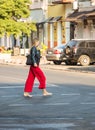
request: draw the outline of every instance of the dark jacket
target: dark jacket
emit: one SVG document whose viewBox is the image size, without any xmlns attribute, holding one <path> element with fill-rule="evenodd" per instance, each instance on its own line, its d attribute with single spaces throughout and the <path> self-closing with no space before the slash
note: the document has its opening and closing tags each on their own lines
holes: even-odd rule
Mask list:
<svg viewBox="0 0 95 130">
<path fill-rule="evenodd" d="M 40 55 L 40 50 L 36 50 L 38 49 L 34 46 L 33 46 L 30 51 L 31 59 L 33 63 L 33 66 L 35 62 L 37 65 L 39 65 L 41 56 Z"/>
</svg>

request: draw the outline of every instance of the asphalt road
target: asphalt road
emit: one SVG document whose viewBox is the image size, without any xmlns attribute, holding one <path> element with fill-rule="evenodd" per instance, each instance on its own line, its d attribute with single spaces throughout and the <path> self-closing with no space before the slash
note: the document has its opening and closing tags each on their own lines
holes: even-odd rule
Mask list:
<svg viewBox="0 0 95 130">
<path fill-rule="evenodd" d="M 32 98 L 26 98 L 23 96 L 23 92 L 25 80 L 28 72 L 28 67 L 0 65 L 0 130 L 95 130 L 95 79 L 94 74 L 75 72 L 71 72 L 67 71 L 47 69 L 43 69 L 46 75 L 47 79 L 47 90 L 53 93 L 53 95 L 51 96 L 46 97 L 42 96 L 42 92 L 38 89 L 38 82 L 36 79 L 34 87 L 33 96 Z"/>
</svg>

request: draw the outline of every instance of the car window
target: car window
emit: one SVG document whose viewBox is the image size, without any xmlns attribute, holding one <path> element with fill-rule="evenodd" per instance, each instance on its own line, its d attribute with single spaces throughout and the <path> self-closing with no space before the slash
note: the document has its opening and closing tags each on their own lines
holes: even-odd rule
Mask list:
<svg viewBox="0 0 95 130">
<path fill-rule="evenodd" d="M 72 40 L 68 42 L 66 46 L 71 46 L 69 47 L 76 46 L 78 42 L 79 41 Z"/>
<path fill-rule="evenodd" d="M 60 49 L 64 48 L 65 44 L 61 44 L 61 45 L 55 47 L 54 49 Z"/>
<path fill-rule="evenodd" d="M 88 45 L 88 47 L 95 47 L 95 42 L 89 42 Z"/>
<path fill-rule="evenodd" d="M 85 42 L 81 42 L 79 45 L 79 47 L 85 47 Z"/>
</svg>

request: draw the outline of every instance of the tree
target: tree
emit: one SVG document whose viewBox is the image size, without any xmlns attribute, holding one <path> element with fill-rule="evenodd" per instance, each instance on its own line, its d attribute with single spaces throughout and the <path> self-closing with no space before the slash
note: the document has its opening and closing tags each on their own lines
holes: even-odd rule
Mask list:
<svg viewBox="0 0 95 130">
<path fill-rule="evenodd" d="M 36 28 L 35 23 L 29 22 L 27 20 L 30 15 L 29 5 L 31 4 L 30 0 L 0 0 L 0 36 L 4 35 L 6 33 L 7 35 L 11 35 L 11 34 L 15 36 L 16 37 L 18 35 L 22 35 L 22 32 L 27 35 L 28 35 L 32 32 L 30 31 L 36 31 Z M 20 19 L 22 18 L 26 18 L 26 22 L 21 22 Z"/>
</svg>

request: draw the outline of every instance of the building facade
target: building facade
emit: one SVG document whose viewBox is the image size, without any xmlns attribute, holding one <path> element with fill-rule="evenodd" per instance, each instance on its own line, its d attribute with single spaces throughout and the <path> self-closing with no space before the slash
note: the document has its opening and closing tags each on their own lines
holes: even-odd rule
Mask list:
<svg viewBox="0 0 95 130">
<path fill-rule="evenodd" d="M 67 15 L 71 12 L 72 8 L 72 4 L 73 0 L 69 1 L 71 0 L 63 1 L 57 0 L 59 1 L 55 0 L 45 0 L 47 1 L 41 0 L 32 0 L 31 11 L 31 17 L 32 21 L 35 20 L 37 24 L 36 23 L 37 27 L 37 33 L 32 35 L 34 36 L 33 37 L 35 36 L 33 35 L 37 35 L 39 37 L 40 41 L 41 41 L 49 47 L 47 48 L 51 48 L 56 46 L 57 45 L 63 44 L 70 40 L 70 29 L 71 27 L 70 22 L 65 22 L 65 19 Z"/>
<path fill-rule="evenodd" d="M 31 11 L 29 19 L 31 21 L 36 23 L 37 31 L 38 32 L 32 32 L 31 35 L 32 38 L 37 37 L 39 37 L 40 41 L 42 42 L 50 48 L 54 47 L 57 45 L 63 44 L 68 42 L 70 40 L 75 38 L 76 39 L 94 39 L 95 41 L 95 0 L 31 0 L 32 4 L 30 6 L 30 11 Z M 0 46 L 2 46 L 11 47 L 11 48 L 15 46 L 15 39 L 12 37 L 5 36 L 1 38 L 0 39 Z M 23 41 L 22 45 L 24 49 L 26 44 L 28 39 L 28 43 L 31 43 L 31 38 L 29 38 L 23 37 Z M 18 36 L 16 43 L 16 46 L 20 46 L 20 40 Z"/>
<path fill-rule="evenodd" d="M 83 0 L 78 0 L 76 4 L 78 5 L 74 6 L 77 8 L 73 8 L 72 7 L 73 13 L 70 14 L 66 19 L 66 21 L 71 22 L 75 23 L 74 24 L 74 38 L 77 39 L 86 39 L 95 40 L 95 0 L 87 0 L 81 1 Z"/>
</svg>

